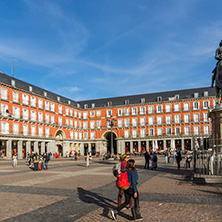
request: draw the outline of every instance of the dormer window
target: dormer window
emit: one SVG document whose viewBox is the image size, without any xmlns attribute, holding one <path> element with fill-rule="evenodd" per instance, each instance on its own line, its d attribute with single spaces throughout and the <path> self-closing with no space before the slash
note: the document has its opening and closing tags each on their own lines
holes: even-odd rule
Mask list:
<svg viewBox="0 0 222 222">
<path fill-rule="evenodd" d="M 129 105 L 129 100 L 125 100 L 125 105 Z"/>
<path fill-rule="evenodd" d="M 71 101 L 69 100 L 68 99 L 68 104 L 71 105 Z"/>
<path fill-rule="evenodd" d="M 198 98 L 199 94 L 200 93 L 194 93 L 194 98 Z"/>
<path fill-rule="evenodd" d="M 145 98 L 141 98 L 141 103 L 145 103 Z"/>
<path fill-rule="evenodd" d="M 44 91 L 44 96 L 47 97 L 47 92 Z"/>
<path fill-rule="evenodd" d="M 88 104 L 84 104 L 84 109 L 87 109 L 88 108 Z"/>
<path fill-rule="evenodd" d="M 204 93 L 204 97 L 208 97 L 208 91 L 205 91 Z"/>
<path fill-rule="evenodd" d="M 112 106 L 112 102 L 110 100 L 107 104 L 108 106 Z"/>
<path fill-rule="evenodd" d="M 80 108 L 80 104 L 77 104 L 77 108 Z"/>
<path fill-rule="evenodd" d="M 32 86 L 29 86 L 29 91 L 32 92 Z"/>
<path fill-rule="evenodd" d="M 57 101 L 61 102 L 60 101 L 60 97 L 58 96 L 57 96 Z"/>
<path fill-rule="evenodd" d="M 14 88 L 15 86 L 15 80 L 11 80 L 11 84 Z"/>
<path fill-rule="evenodd" d="M 95 103 L 93 103 L 91 104 L 92 108 L 95 108 Z"/>
<path fill-rule="evenodd" d="M 158 102 L 161 102 L 162 100 L 162 96 L 158 96 L 157 99 Z"/>
<path fill-rule="evenodd" d="M 175 94 L 175 99 L 178 100 L 179 100 L 180 96 L 179 98 L 179 94 L 177 94 L 176 96 Z"/>
</svg>

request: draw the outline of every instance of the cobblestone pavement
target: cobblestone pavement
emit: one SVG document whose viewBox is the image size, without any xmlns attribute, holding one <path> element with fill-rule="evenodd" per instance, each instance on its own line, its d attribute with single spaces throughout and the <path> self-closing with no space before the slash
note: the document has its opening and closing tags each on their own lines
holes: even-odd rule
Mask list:
<svg viewBox="0 0 222 222">
<path fill-rule="evenodd" d="M 0 163 L 0 221 L 20 221 L 24 222 L 35 221 L 65 221 L 69 222 L 76 221 L 80 222 L 103 221 L 112 221 L 109 210 L 116 206 L 116 202 L 118 190 L 115 185 L 115 178 L 112 174 L 112 167 L 116 161 L 102 161 L 98 158 L 94 158 L 90 163 L 90 167 L 86 169 L 84 160 L 75 161 L 70 158 L 65 159 L 53 160 L 49 162 L 49 170 L 35 172 L 28 168 L 24 161 L 18 161 L 18 168 L 12 168 L 11 161 L 1 160 Z M 196 185 L 191 183 L 188 178 L 191 173 L 190 169 L 177 169 L 176 164 L 170 163 L 165 165 L 163 157 L 159 157 L 159 165 L 156 171 L 143 169 L 144 160 L 143 157 L 135 157 L 137 167 L 139 175 L 139 182 L 138 187 L 140 194 L 140 201 L 141 213 L 145 221 L 218 221 L 222 221 L 222 185 Z M 131 210 L 124 210 L 118 216 L 117 221 L 131 221 Z"/>
</svg>

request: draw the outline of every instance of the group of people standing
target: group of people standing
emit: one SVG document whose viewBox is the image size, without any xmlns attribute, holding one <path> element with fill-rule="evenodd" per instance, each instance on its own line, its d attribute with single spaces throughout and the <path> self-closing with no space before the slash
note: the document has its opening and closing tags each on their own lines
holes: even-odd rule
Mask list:
<svg viewBox="0 0 222 222">
<path fill-rule="evenodd" d="M 144 154 L 145 160 L 145 164 L 144 169 L 150 169 L 150 161 L 152 161 L 151 170 L 156 170 L 157 168 L 157 163 L 158 159 L 157 154 L 156 152 L 151 152 L 150 154 L 147 150 Z"/>
</svg>

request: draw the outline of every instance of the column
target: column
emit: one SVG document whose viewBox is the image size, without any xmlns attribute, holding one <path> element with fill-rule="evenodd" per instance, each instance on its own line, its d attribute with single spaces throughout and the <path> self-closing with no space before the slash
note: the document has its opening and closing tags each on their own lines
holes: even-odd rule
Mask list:
<svg viewBox="0 0 222 222">
<path fill-rule="evenodd" d="M 141 141 L 139 139 L 138 144 L 138 151 L 140 154 L 141 150 Z"/>
<path fill-rule="evenodd" d="M 117 154 L 120 154 L 121 152 L 121 141 L 119 139 L 117 142 Z"/>
<path fill-rule="evenodd" d="M 88 146 L 88 152 L 91 153 L 91 143 L 89 143 Z"/>
<path fill-rule="evenodd" d="M 28 141 L 26 143 L 26 153 L 31 153 L 31 143 L 32 142 Z"/>
<path fill-rule="evenodd" d="M 194 144 L 193 139 L 194 138 L 190 138 L 191 140 L 191 151 L 195 150 L 194 149 L 193 142 Z"/>
<path fill-rule="evenodd" d="M 45 153 L 45 142 L 41 142 L 41 154 Z"/>
<path fill-rule="evenodd" d="M 130 152 L 132 155 L 133 151 L 133 141 L 130 141 Z"/>
<path fill-rule="evenodd" d="M 38 153 L 38 141 L 35 141 L 34 144 L 34 153 Z"/>
<path fill-rule="evenodd" d="M 12 155 L 12 140 L 7 140 L 6 143 L 6 157 L 7 159 L 11 159 Z"/>
<path fill-rule="evenodd" d="M 19 140 L 18 143 L 18 159 L 22 159 L 22 151 L 23 141 Z"/>
<path fill-rule="evenodd" d="M 184 138 L 182 138 L 181 141 L 181 150 L 184 151 Z"/>
<path fill-rule="evenodd" d="M 163 143 L 163 149 L 165 152 L 166 148 L 166 140 L 164 138 Z"/>
<path fill-rule="evenodd" d="M 80 154 L 84 156 L 84 144 L 82 143 L 80 143 Z"/>
</svg>

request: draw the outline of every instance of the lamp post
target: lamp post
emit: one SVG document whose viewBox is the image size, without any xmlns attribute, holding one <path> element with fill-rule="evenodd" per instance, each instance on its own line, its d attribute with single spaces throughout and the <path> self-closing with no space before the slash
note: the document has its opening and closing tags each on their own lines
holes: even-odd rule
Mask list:
<svg viewBox="0 0 222 222">
<path fill-rule="evenodd" d="M 112 129 L 115 123 L 117 122 L 116 119 L 112 118 L 112 115 L 110 118 L 112 119 L 108 119 L 106 120 L 107 122 L 107 126 L 110 126 L 111 128 L 111 157 L 113 157 L 114 153 L 113 142 L 113 138 Z"/>
</svg>

